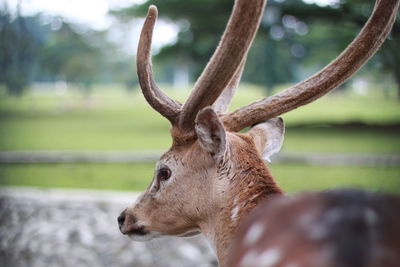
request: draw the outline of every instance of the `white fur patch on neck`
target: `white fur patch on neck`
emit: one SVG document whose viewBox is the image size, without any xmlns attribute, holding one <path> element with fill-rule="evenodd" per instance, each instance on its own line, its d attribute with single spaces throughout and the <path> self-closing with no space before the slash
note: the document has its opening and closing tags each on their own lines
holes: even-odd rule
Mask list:
<svg viewBox="0 0 400 267">
<path fill-rule="evenodd" d="M 239 210 L 240 212 L 240 208 L 237 204 L 236 207 L 235 205 L 231 212 L 231 218 L 232 222 L 236 222 L 238 216 Z"/>
<path fill-rule="evenodd" d="M 231 221 L 234 223 L 236 223 L 238 216 L 238 215 L 240 211 L 240 204 L 236 203 L 238 202 L 238 197 L 236 196 L 233 202 L 233 207 L 231 211 Z"/>
</svg>

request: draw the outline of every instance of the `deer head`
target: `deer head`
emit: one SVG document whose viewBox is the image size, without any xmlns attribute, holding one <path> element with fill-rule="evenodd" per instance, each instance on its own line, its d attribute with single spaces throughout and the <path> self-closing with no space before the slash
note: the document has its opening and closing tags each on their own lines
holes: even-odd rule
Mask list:
<svg viewBox="0 0 400 267">
<path fill-rule="evenodd" d="M 227 114 L 227 109 L 234 92 L 239 83 L 249 48 L 257 31 L 265 6 L 265 0 L 236 0 L 232 13 L 220 43 L 205 69 L 199 78 L 186 102 L 182 104 L 170 98 L 158 88 L 152 74 L 151 53 L 151 44 L 152 34 L 157 15 L 157 8 L 151 5 L 141 33 L 137 55 L 137 67 L 139 80 L 142 91 L 148 103 L 171 123 L 172 146 L 160 159 L 156 165 L 154 178 L 147 189 L 132 206 L 127 208 L 118 219 L 121 231 L 136 240 L 146 240 L 163 235 L 187 236 L 201 232 L 214 244 L 221 265 L 225 264 L 225 257 L 230 246 L 230 241 L 242 217 L 255 207 L 259 202 L 282 192 L 275 182 L 262 158 L 268 158 L 279 150 L 283 142 L 284 126 L 283 120 L 275 117 L 315 100 L 341 84 L 362 66 L 380 46 L 388 34 L 395 19 L 399 3 L 398 0 L 378 0 L 372 15 L 359 34 L 344 52 L 323 69 L 306 80 L 270 97 L 262 99 Z M 253 127 L 246 133 L 237 133 L 247 127 Z"/>
</svg>

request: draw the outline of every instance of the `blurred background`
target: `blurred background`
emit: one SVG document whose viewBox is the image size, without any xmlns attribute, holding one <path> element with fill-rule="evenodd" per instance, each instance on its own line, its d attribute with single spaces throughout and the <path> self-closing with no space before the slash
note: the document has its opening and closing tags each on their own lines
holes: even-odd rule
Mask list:
<svg viewBox="0 0 400 267">
<path fill-rule="evenodd" d="M 0 4 L 0 184 L 4 192 L 21 192 L 29 187 L 122 190 L 133 192 L 144 190 L 152 178 L 154 163 L 160 154 L 170 147 L 169 123 L 146 104 L 138 86 L 135 64 L 135 55 L 139 33 L 149 4 L 158 5 L 160 17 L 155 29 L 153 47 L 155 76 L 161 88 L 174 98 L 183 102 L 214 50 L 224 29 L 233 4 L 233 0 L 68 0 L 3 0 Z M 288 193 L 337 187 L 358 187 L 400 194 L 400 21 L 398 17 L 391 34 L 377 54 L 355 75 L 342 86 L 318 101 L 283 115 L 286 122 L 286 137 L 282 153 L 272 159 L 271 169 L 279 184 Z M 315 73 L 341 52 L 357 34 L 371 13 L 374 1 L 348 0 L 269 0 L 261 26 L 248 58 L 241 85 L 234 99 L 231 110 L 277 92 Z"/>
<path fill-rule="evenodd" d="M 11 185 L 110 189 L 142 191 L 152 178 L 154 161 L 161 152 L 170 146 L 169 123 L 146 104 L 138 86 L 135 65 L 135 56 L 138 37 L 148 6 L 155 3 L 159 8 L 160 16 L 154 36 L 154 56 L 155 75 L 162 88 L 173 97 L 183 101 L 215 49 L 232 8 L 233 0 L 175 0 L 61 1 L 9 0 L 0 5 L 0 146 L 3 160 L 0 166 L 0 185 Z M 390 36 L 378 53 L 346 84 L 314 103 L 284 115 L 287 125 L 287 132 L 282 155 L 271 166 L 275 176 L 286 191 L 328 188 L 338 185 L 353 185 L 400 192 L 400 168 L 396 159 L 400 152 L 400 22 L 398 18 Z M 288 1 L 269 1 L 261 27 L 249 56 L 240 88 L 233 102 L 232 109 L 276 92 L 314 73 L 339 54 L 354 37 L 367 19 L 373 7 L 373 2 L 324 0 Z"/>
</svg>

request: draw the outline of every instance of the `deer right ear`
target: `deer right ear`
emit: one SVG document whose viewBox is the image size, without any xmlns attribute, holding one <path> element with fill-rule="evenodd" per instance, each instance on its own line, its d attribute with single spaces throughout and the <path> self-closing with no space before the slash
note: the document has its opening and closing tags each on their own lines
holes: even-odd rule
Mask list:
<svg viewBox="0 0 400 267">
<path fill-rule="evenodd" d="M 271 162 L 270 157 L 274 154 L 280 151 L 284 139 L 285 127 L 283 119 L 279 117 L 280 118 L 275 118 L 265 121 L 267 122 L 260 123 L 254 126 L 248 133 L 253 139 L 257 149 L 266 161 Z"/>
<path fill-rule="evenodd" d="M 211 107 L 206 107 L 199 112 L 196 118 L 195 123 L 195 130 L 200 144 L 203 149 L 210 153 L 217 158 L 221 156 L 225 153 L 226 147 L 226 133 L 223 125 L 218 116 L 215 112 Z"/>
</svg>

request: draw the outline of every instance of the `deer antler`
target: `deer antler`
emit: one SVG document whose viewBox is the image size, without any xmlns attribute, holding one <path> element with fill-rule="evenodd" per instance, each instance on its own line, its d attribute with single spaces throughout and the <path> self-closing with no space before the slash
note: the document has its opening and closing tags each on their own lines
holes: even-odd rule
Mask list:
<svg viewBox="0 0 400 267">
<path fill-rule="evenodd" d="M 151 63 L 151 38 L 158 11 L 155 6 L 150 6 L 149 11 L 140 38 L 137 57 L 137 65 L 139 80 L 144 96 L 151 106 L 169 120 L 173 126 L 180 128 L 180 132 L 189 132 L 193 130 L 195 117 L 200 109 L 213 104 L 217 111 L 224 113 L 239 82 L 248 51 L 259 26 L 265 5 L 265 0 L 236 0 L 231 16 L 220 43 L 210 61 L 196 83 L 193 91 L 183 106 L 176 101 L 171 99 L 158 88 L 153 78 Z M 359 69 L 379 48 L 389 33 L 395 20 L 400 0 L 377 0 L 374 10 L 366 24 L 358 35 L 348 47 L 334 60 L 323 69 L 306 80 L 286 89 L 275 95 L 250 104 L 222 116 L 222 120 L 227 130 L 232 131 L 237 131 L 277 116 L 313 101 L 340 85 Z"/>
<path fill-rule="evenodd" d="M 163 92 L 159 89 L 154 80 L 152 72 L 151 53 L 151 46 L 153 30 L 157 17 L 157 8 L 153 5 L 149 7 L 147 16 L 141 32 L 137 53 L 137 71 L 140 85 L 143 93 L 148 103 L 156 110 L 170 121 L 172 125 L 175 125 L 181 108 L 181 104 L 170 98 Z"/>
<path fill-rule="evenodd" d="M 182 129 L 189 131 L 193 129 L 195 118 L 199 110 L 214 103 L 222 92 L 228 85 L 238 71 L 241 64 L 245 60 L 247 53 L 259 26 L 266 2 L 265 0 L 236 0 L 232 13 L 220 43 L 208 64 L 196 83 L 194 88 L 191 94 L 183 106 L 181 117 L 179 124 Z"/>
<path fill-rule="evenodd" d="M 277 116 L 313 101 L 340 85 L 362 66 L 379 48 L 389 33 L 395 20 L 399 6 L 399 0 L 377 0 L 374 10 L 368 21 L 356 38 L 353 41 L 342 53 L 322 70 L 306 80 L 295 85 L 273 96 L 258 101 L 238 109 L 222 117 L 225 127 L 231 131 L 238 131 L 244 128 L 261 122 Z"/>
<path fill-rule="evenodd" d="M 224 114 L 227 112 L 230 103 L 239 84 L 243 71 L 245 63 L 246 62 L 242 62 L 232 79 L 215 102 L 212 107 L 219 114 Z"/>
</svg>

